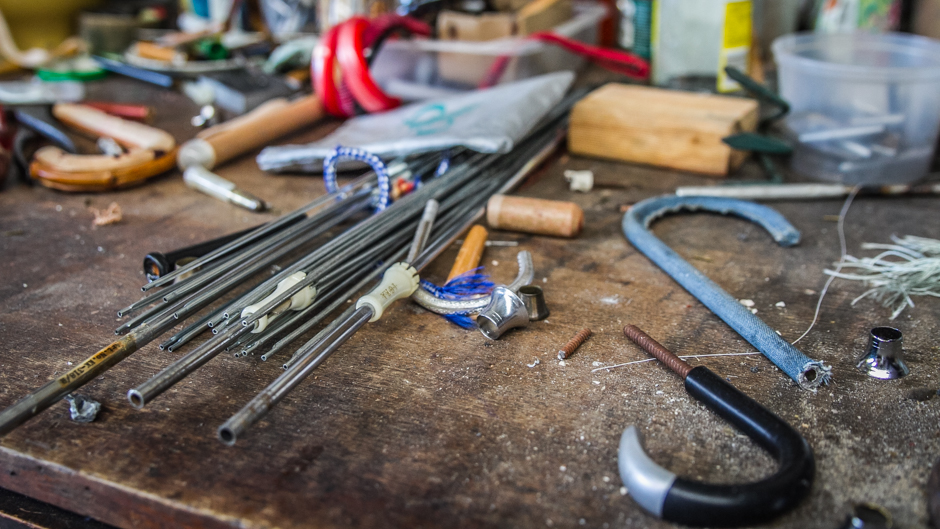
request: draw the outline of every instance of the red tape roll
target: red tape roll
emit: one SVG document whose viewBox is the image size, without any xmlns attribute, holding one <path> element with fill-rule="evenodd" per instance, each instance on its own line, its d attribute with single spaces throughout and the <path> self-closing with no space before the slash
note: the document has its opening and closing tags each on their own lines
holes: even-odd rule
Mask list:
<svg viewBox="0 0 940 529">
<path fill-rule="evenodd" d="M 327 113 L 340 117 L 349 117 L 353 113 L 346 113 L 342 106 L 334 76 L 336 68 L 335 63 L 335 55 L 338 25 L 327 31 L 315 47 L 311 67 L 311 74 L 315 92 L 320 99 Z"/>
</svg>

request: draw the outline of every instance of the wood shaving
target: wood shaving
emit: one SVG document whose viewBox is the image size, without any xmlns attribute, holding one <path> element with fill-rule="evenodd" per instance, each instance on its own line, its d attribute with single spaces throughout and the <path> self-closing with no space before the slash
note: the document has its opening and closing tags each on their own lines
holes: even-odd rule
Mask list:
<svg viewBox="0 0 940 529">
<path fill-rule="evenodd" d="M 94 216 L 92 224 L 93 227 L 102 226 L 117 223 L 121 221 L 123 217 L 120 206 L 116 202 L 112 202 L 108 207 L 108 208 L 102 211 L 95 208 L 89 208 Z"/>
</svg>

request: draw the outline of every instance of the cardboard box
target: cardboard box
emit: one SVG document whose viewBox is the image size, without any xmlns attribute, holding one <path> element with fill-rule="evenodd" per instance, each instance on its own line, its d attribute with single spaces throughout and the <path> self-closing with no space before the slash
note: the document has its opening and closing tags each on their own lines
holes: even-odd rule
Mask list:
<svg viewBox="0 0 940 529">
<path fill-rule="evenodd" d="M 439 39 L 478 42 L 520 36 L 526 36 L 536 32 L 549 30 L 573 17 L 571 0 L 536 0 L 526 4 L 517 13 L 485 13 L 477 15 L 451 11 L 442 11 L 438 18 L 437 26 Z M 474 85 L 489 72 L 497 57 L 484 55 L 471 55 L 447 52 L 438 54 L 438 73 L 442 80 L 455 83 Z M 506 66 L 506 72 L 511 72 L 516 66 L 514 59 Z"/>
</svg>

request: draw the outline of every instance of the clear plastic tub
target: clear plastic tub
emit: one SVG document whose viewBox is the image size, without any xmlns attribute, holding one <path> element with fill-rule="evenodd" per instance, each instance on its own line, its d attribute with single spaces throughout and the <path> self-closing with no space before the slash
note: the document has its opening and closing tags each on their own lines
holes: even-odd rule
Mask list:
<svg viewBox="0 0 940 529">
<path fill-rule="evenodd" d="M 797 172 L 818 180 L 835 181 L 850 185 L 863 184 L 881 185 L 911 183 L 923 177 L 928 171 L 940 124 L 940 42 L 928 38 L 904 34 L 876 34 L 857 33 L 837 35 L 798 34 L 781 37 L 771 45 L 778 67 L 780 95 L 791 104 L 791 112 L 785 122 L 787 131 L 796 142 L 791 166 Z"/>
<path fill-rule="evenodd" d="M 504 38 L 480 42 L 419 39 L 386 41 L 372 65 L 371 70 L 374 79 L 391 95 L 408 99 L 423 99 L 454 91 L 472 89 L 482 81 L 494 61 L 501 56 L 512 57 L 498 83 L 504 83 L 561 70 L 578 70 L 584 63 L 584 59 L 554 45 L 522 38 Z M 574 15 L 571 20 L 554 28 L 554 33 L 590 44 L 597 44 L 598 24 L 607 15 L 607 7 L 597 2 L 574 2 Z M 460 76 L 449 73 L 460 71 Z"/>
</svg>

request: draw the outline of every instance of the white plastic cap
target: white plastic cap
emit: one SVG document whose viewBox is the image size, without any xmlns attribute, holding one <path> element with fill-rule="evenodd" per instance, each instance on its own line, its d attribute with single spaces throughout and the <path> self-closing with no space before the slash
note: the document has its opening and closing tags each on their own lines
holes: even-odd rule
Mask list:
<svg viewBox="0 0 940 529">
<path fill-rule="evenodd" d="M 386 271 L 380 284 L 367 294 L 359 298 L 356 305 L 357 309 L 367 304 L 373 308 L 373 316 L 369 321 L 374 322 L 382 316 L 385 309 L 398 299 L 410 297 L 419 286 L 419 278 L 417 270 L 409 264 L 404 262 L 399 262 L 390 266 Z"/>
<path fill-rule="evenodd" d="M 316 289 L 315 285 L 309 285 L 293 295 L 271 311 L 257 320 L 251 333 L 260 333 L 267 327 L 270 317 L 280 314 L 289 310 L 301 310 L 312 304 L 316 297 Z M 302 272 L 296 272 L 281 281 L 273 292 L 257 303 L 246 307 L 242 310 L 241 317 L 244 318 L 254 313 L 280 295 L 306 278 L 306 274 Z"/>
</svg>

